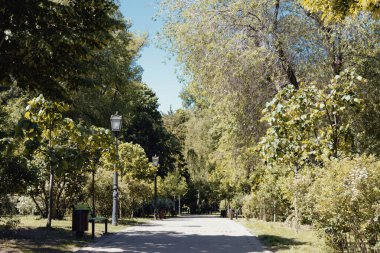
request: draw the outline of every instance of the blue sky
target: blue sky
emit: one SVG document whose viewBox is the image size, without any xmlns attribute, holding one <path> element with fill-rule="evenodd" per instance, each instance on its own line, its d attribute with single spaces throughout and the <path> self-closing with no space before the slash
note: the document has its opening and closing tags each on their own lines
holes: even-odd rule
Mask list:
<svg viewBox="0 0 380 253">
<path fill-rule="evenodd" d="M 169 59 L 169 54 L 166 52 L 156 47 L 155 38 L 157 32 L 160 32 L 163 24 L 160 20 L 154 22 L 153 18 L 157 11 L 158 6 L 156 0 L 120 0 L 120 4 L 121 10 L 126 19 L 132 20 L 132 26 L 131 30 L 140 34 L 147 32 L 149 35 L 149 39 L 148 46 L 143 49 L 141 58 L 138 60 L 138 64 L 142 66 L 144 70 L 143 77 L 143 82 L 153 89 L 159 99 L 160 106 L 159 110 L 166 113 L 170 108 L 171 105 L 174 111 L 182 106 L 179 96 L 182 87 L 177 78 L 175 71 L 175 61 Z"/>
</svg>

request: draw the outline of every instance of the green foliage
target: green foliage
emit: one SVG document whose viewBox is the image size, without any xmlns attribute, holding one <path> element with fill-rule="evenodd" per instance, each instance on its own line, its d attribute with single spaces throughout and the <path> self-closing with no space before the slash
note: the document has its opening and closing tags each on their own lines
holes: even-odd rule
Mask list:
<svg viewBox="0 0 380 253">
<path fill-rule="evenodd" d="M 370 12 L 375 18 L 380 18 L 380 1 L 376 0 L 315 0 L 301 0 L 301 2 L 306 9 L 312 12 L 322 13 L 322 18 L 328 22 L 337 21 L 342 21 L 346 16 L 357 15 L 361 12 L 366 11 Z"/>
<path fill-rule="evenodd" d="M 358 96 L 357 87 L 357 83 L 362 81 L 362 77 L 358 76 L 353 72 L 346 70 L 332 80 L 330 84 L 321 89 L 313 85 L 311 86 L 302 85 L 299 90 L 295 90 L 293 86 L 287 86 L 279 92 L 271 102 L 267 103 L 262 120 L 268 123 L 269 127 L 259 146 L 261 155 L 268 163 L 278 162 L 290 166 L 296 166 L 298 169 L 306 164 L 321 164 L 324 159 L 334 157 L 343 157 L 356 151 L 354 139 L 355 133 L 352 132 L 353 123 L 355 119 L 354 114 L 361 111 L 362 100 Z"/>
<path fill-rule="evenodd" d="M 360 156 L 353 159 L 345 159 L 341 161 L 332 161 L 326 164 L 326 169 L 320 170 L 317 174 L 315 182 L 311 188 L 309 193 L 314 204 L 312 211 L 313 219 L 317 227 L 324 230 L 328 244 L 333 247 L 336 251 L 343 252 L 349 251 L 360 252 L 372 251 L 376 253 L 379 249 L 379 243 L 378 239 L 380 230 L 378 221 L 380 200 L 380 186 L 378 178 L 380 177 L 380 163 L 376 158 L 372 157 Z"/>
<path fill-rule="evenodd" d="M 289 207 L 292 199 L 288 198 L 284 190 L 284 185 L 288 185 L 281 182 L 284 178 L 285 174 L 281 172 L 281 168 L 277 167 L 267 169 L 263 166 L 258 169 L 260 175 L 256 178 L 259 182 L 256 190 L 251 192 L 250 194 L 243 197 L 242 204 L 242 213 L 246 219 L 255 218 L 270 221 L 284 221 L 287 217 L 284 215 Z"/>
<path fill-rule="evenodd" d="M 157 209 L 161 211 L 159 212 L 163 212 L 165 213 L 169 212 L 174 209 L 174 206 L 175 204 L 171 199 L 167 198 L 158 198 L 157 205 Z"/>
<path fill-rule="evenodd" d="M 179 111 L 167 116 L 165 124 L 179 139 L 189 175 L 189 190 L 184 199 L 191 207 L 212 201 L 219 204 L 221 200 L 229 205 L 239 207 L 243 195 L 243 212 L 246 216 L 270 220 L 276 219 L 290 222 L 312 224 L 316 221 L 314 210 L 316 201 L 310 191 L 314 184 L 329 167 L 330 160 L 343 159 L 364 153 L 379 153 L 379 59 L 378 8 L 377 1 L 288 1 L 270 0 L 248 1 L 243 0 L 221 1 L 206 0 L 200 1 L 165 0 L 161 3 L 166 23 L 162 34 L 163 46 L 175 54 L 184 74 L 185 87 L 182 96 L 187 112 Z M 327 188 L 333 197 L 335 185 L 332 179 Z M 351 217 L 336 223 L 332 227 L 355 220 Z M 318 189 L 325 188 L 321 182 Z M 264 117 L 260 120 L 264 108 Z M 265 161 L 264 166 L 259 156 Z"/>
<path fill-rule="evenodd" d="M 152 184 L 145 181 L 139 180 L 131 180 L 121 182 L 120 187 L 121 192 L 120 193 L 120 197 L 122 212 L 123 215 L 129 215 L 132 219 L 135 213 L 141 210 L 143 211 L 138 214 L 143 215 L 145 214 L 143 208 L 151 203 L 153 197 Z"/>
<path fill-rule="evenodd" d="M 176 157 L 179 153 L 176 142 L 171 134 L 167 132 L 163 125 L 163 121 L 160 113 L 158 110 L 158 103 L 157 98 L 151 89 L 144 84 L 135 81 L 131 81 L 129 73 L 125 73 L 117 77 L 117 81 L 111 82 L 109 86 L 101 90 L 87 89 L 82 89 L 74 95 L 77 100 L 76 102 L 75 117 L 82 118 L 87 122 L 94 125 L 109 128 L 109 117 L 117 111 L 123 116 L 123 126 L 121 138 L 124 142 L 135 143 L 142 147 L 149 158 L 156 154 L 161 157 L 160 161 L 161 165 L 159 174 L 163 176 L 169 171 L 173 170 L 176 166 L 177 161 Z M 103 71 L 115 73 L 111 68 Z"/>
<path fill-rule="evenodd" d="M 0 215 L 15 212 L 16 205 L 11 198 L 13 194 L 27 194 L 32 198 L 19 200 L 19 212 L 28 212 L 31 200 L 43 217 L 47 215 L 49 190 L 53 195 L 55 217 L 62 218 L 70 204 L 89 200 L 89 193 L 83 190 L 89 183 L 89 171 L 95 174 L 96 211 L 101 215 L 109 217 L 112 207 L 112 174 L 115 169 L 120 173 L 120 214 L 132 216 L 150 204 L 153 190 L 152 181 L 157 172 L 160 199 L 159 209 L 169 211 L 174 209 L 173 197 L 183 196 L 182 201 L 194 210 L 208 210 L 222 201 L 232 208 L 242 208 L 245 217 L 312 224 L 324 231 L 329 245 L 340 251 L 378 251 L 378 195 L 379 162 L 373 157 L 346 158 L 359 153 L 379 154 L 379 42 L 378 1 L 319 1 L 242 0 L 220 1 L 211 0 L 197 1 L 169 0 L 162 1 L 165 22 L 163 47 L 167 47 L 176 55 L 187 82 L 182 95 L 187 109 L 161 115 L 158 110 L 158 101 L 153 91 L 141 82 L 142 69 L 136 63 L 147 38 L 134 36 L 118 11 L 116 2 L 111 0 L 82 1 L 16 0 L 0 4 L 0 84 Z M 123 129 L 120 136 L 118 160 L 116 158 L 114 140 L 109 130 L 109 116 L 116 111 L 123 115 Z M 149 158 L 156 154 L 160 156 L 159 171 L 149 163 Z M 43 94 L 29 102 L 27 109 L 22 109 L 35 91 Z M 46 97 L 63 98 L 71 104 L 47 100 Z M 48 187 L 49 175 L 55 183 L 53 188 Z"/>
<path fill-rule="evenodd" d="M 152 183 L 148 181 L 124 176 L 119 181 L 119 196 L 120 210 L 121 217 L 126 216 L 133 217 L 135 213 L 139 212 L 145 205 L 150 205 L 151 203 L 153 194 Z M 112 186 L 113 171 L 99 166 L 95 175 L 95 193 L 96 215 L 100 215 L 106 217 L 110 217 L 112 212 L 112 194 L 113 184 Z M 90 192 L 92 187 L 90 183 L 87 186 Z"/>
<path fill-rule="evenodd" d="M 133 35 L 127 29 L 118 31 L 103 50 L 97 52 L 92 62 L 86 66 L 89 70 L 89 77 L 96 83 L 96 87 L 81 87 L 74 91 L 70 92 L 75 109 L 73 118 L 79 118 L 92 125 L 109 128 L 109 116 L 117 111 L 127 119 L 123 124 L 124 128 L 127 129 L 131 119 L 137 117 L 139 110 L 145 108 L 145 111 L 157 110 L 157 100 L 153 97 L 148 96 L 147 92 L 142 92 L 148 89 L 141 81 L 142 68 L 136 62 L 139 56 L 139 51 L 145 44 L 145 37 L 141 38 Z"/>
<path fill-rule="evenodd" d="M 53 209 L 53 218 L 62 219 L 68 210 L 72 205 L 84 200 L 85 196 L 83 190 L 86 184 L 88 171 L 83 162 L 83 158 L 80 157 L 80 154 L 74 154 L 67 158 L 63 158 L 60 162 L 53 176 L 54 180 L 53 197 L 54 204 Z M 34 155 L 33 160 L 30 160 L 29 165 L 30 169 L 34 172 L 35 180 L 29 183 L 27 190 L 28 195 L 31 197 L 35 204 L 39 214 L 43 217 L 47 217 L 48 212 L 49 192 L 49 157 L 39 153 Z M 62 166 L 66 163 L 65 167 Z M 69 163 L 70 160 L 73 163 Z"/>
<path fill-rule="evenodd" d="M 185 178 L 181 176 L 181 175 L 178 170 L 171 172 L 163 179 L 161 187 L 162 187 L 166 197 L 174 197 L 174 198 L 183 196 L 187 193 L 188 187 Z"/>
<path fill-rule="evenodd" d="M 30 121 L 33 125 L 28 125 L 26 129 L 24 129 L 24 135 L 26 138 L 26 145 L 33 141 L 39 142 L 39 144 L 45 144 L 41 147 L 44 149 L 44 152 L 48 152 L 48 144 L 52 147 L 58 145 L 58 140 L 62 130 L 63 132 L 66 128 L 73 129 L 75 124 L 69 118 L 63 118 L 63 113 L 67 112 L 69 108 L 67 104 L 57 102 L 53 102 L 44 98 L 42 94 L 41 95 L 29 101 L 24 115 L 25 119 Z"/>
<path fill-rule="evenodd" d="M 110 198 L 112 190 L 112 172 L 116 170 L 120 175 L 119 189 L 120 197 L 120 215 L 127 215 L 131 217 L 145 205 L 151 203 L 152 193 L 151 183 L 157 170 L 148 160 L 143 148 L 140 145 L 131 143 L 121 143 L 119 146 L 118 153 L 119 160 L 117 160 L 115 147 L 114 143 L 112 143 L 109 150 L 103 153 L 101 159 L 100 158 L 102 168 L 96 174 L 96 181 L 95 191 L 97 206 L 97 210 L 100 214 L 108 217 L 111 213 L 112 209 L 112 198 Z"/>
<path fill-rule="evenodd" d="M 155 173 L 157 169 L 151 164 L 149 162 L 144 151 L 140 145 L 131 143 L 119 143 L 118 154 L 119 160 L 117 160 L 116 153 L 114 145 L 110 145 L 110 151 L 103 153 L 101 158 L 102 164 L 105 168 L 111 171 L 115 170 L 119 172 L 121 176 L 126 178 L 126 180 L 137 179 L 152 180 Z"/>
<path fill-rule="evenodd" d="M 9 147 L 9 145 L 3 143 L 0 139 L 1 148 L 5 148 L 9 150 L 5 152 L 2 150 L 0 150 L 0 191 L 2 196 L 6 196 L 8 194 L 15 194 L 24 192 L 29 182 L 34 179 L 33 173 L 28 169 L 27 164 L 25 158 L 21 157 L 15 152 L 14 148 Z"/>
<path fill-rule="evenodd" d="M 22 157 L 22 150 L 19 146 L 16 136 L 15 126 L 22 116 L 24 98 L 19 98 L 18 95 L 22 92 L 18 89 L 14 88 L 0 94 L 0 156 L 0 217 L 11 215 L 16 212 L 15 205 L 12 200 L 12 195 L 17 194 L 21 194 L 25 192 L 29 183 L 35 179 L 32 171 L 28 169 L 27 161 L 23 155 Z"/>
<path fill-rule="evenodd" d="M 0 78 L 2 87 L 14 84 L 24 89 L 36 90 L 50 97 L 68 97 L 67 90 L 90 84 L 91 80 L 88 75 L 88 70 L 85 66 L 92 61 L 96 52 L 106 46 L 113 37 L 114 32 L 125 27 L 124 22 L 117 18 L 117 4 L 112 0 L 83 1 L 73 0 L 61 2 L 46 0 L 39 1 L 33 0 L 16 0 L 14 1 L 2 1 L 0 5 L 0 19 L 1 29 L 0 40 L 0 52 L 2 56 L 0 62 Z"/>
<path fill-rule="evenodd" d="M 108 164 L 102 165 L 109 168 L 114 161 L 114 141 L 109 130 L 109 116 L 118 110 L 123 116 L 123 130 L 121 137 L 125 143 L 119 145 L 122 183 L 121 191 L 123 212 L 130 214 L 149 202 L 151 190 L 150 184 L 157 169 L 149 163 L 146 153 L 150 158 L 154 153 L 160 156 L 161 167 L 158 173 L 162 176 L 176 167 L 183 168 L 184 162 L 176 148 L 178 144 L 174 137 L 164 129 L 156 95 L 146 84 L 141 83 L 142 68 L 136 62 L 140 54 L 140 49 L 146 44 L 146 36 L 136 36 L 128 31 L 131 25 L 124 20 L 118 9 L 118 2 L 113 0 L 77 1 L 7 1 L 0 3 L 1 22 L 0 37 L 1 70 L 0 81 L 0 198 L 5 206 L 12 194 L 26 194 L 30 196 L 39 213 L 43 216 L 48 216 L 49 192 L 53 197 L 53 217 L 62 218 L 70 206 L 75 203 L 85 201 L 88 197 L 84 188 L 88 181 L 90 172 L 97 174 L 97 170 L 105 171 L 101 167 L 100 158 L 108 155 Z M 108 201 L 112 187 L 111 176 L 98 186 L 103 190 L 95 192 L 103 199 L 98 207 L 103 213 L 110 215 Z M 49 176 L 53 179 L 49 188 Z M 37 97 L 32 99 L 35 94 L 41 94 Z"/>
<path fill-rule="evenodd" d="M 112 181 L 113 175 L 112 171 L 110 171 L 100 167 L 100 168 L 97 169 L 97 173 L 95 175 L 95 192 L 96 202 L 95 200 L 96 215 L 102 216 L 105 217 L 110 217 L 112 213 L 112 194 L 113 188 Z M 91 187 L 88 183 L 87 188 L 91 189 L 92 185 Z M 91 190 L 88 191 L 91 192 Z"/>
<path fill-rule="evenodd" d="M 25 118 L 32 124 L 23 124 L 27 127 L 23 129 L 24 142 L 29 152 L 28 158 L 29 162 L 28 165 L 37 179 L 29 185 L 28 192 L 36 205 L 38 210 L 42 216 L 46 217 L 49 211 L 47 209 L 49 201 L 49 195 L 52 194 L 54 203 L 53 210 L 51 210 L 53 217 L 59 218 L 63 218 L 68 208 L 73 204 L 84 199 L 84 193 L 82 189 L 86 183 L 88 169 L 93 168 L 101 153 L 110 143 L 110 132 L 102 129 L 92 127 L 88 129 L 83 125 L 77 124 L 70 118 L 65 118 L 64 115 L 70 109 L 66 103 L 48 101 L 42 95 L 29 101 L 25 114 Z M 49 174 L 52 178 L 55 186 L 54 188 L 48 188 Z"/>
</svg>

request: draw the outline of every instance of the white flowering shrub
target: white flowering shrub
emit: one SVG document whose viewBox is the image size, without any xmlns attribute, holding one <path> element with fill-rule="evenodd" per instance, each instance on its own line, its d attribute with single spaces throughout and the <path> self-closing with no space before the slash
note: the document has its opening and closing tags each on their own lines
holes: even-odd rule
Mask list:
<svg viewBox="0 0 380 253">
<path fill-rule="evenodd" d="M 380 232 L 380 225 L 379 221 L 380 211 L 380 161 L 372 157 L 361 156 L 354 159 L 348 159 L 326 163 L 326 168 L 320 169 L 320 173 L 317 173 L 316 180 L 309 192 L 309 199 L 314 201 L 312 213 L 316 226 L 325 232 L 327 243 L 338 252 L 380 252 L 380 244 L 379 240 Z"/>
<path fill-rule="evenodd" d="M 35 204 L 31 198 L 27 196 L 20 196 L 17 201 L 17 203 L 16 207 L 18 211 L 21 215 L 27 215 L 32 214 L 36 211 L 36 207 Z"/>
</svg>

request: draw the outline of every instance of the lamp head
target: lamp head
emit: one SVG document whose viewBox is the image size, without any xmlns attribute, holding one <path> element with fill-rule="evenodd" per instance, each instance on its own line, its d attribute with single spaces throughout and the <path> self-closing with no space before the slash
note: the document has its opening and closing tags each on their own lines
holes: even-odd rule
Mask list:
<svg viewBox="0 0 380 253">
<path fill-rule="evenodd" d="M 159 157 L 155 155 L 152 157 L 152 162 L 155 167 L 158 167 L 159 163 Z"/>
<path fill-rule="evenodd" d="M 115 133 L 119 133 L 121 131 L 122 123 L 122 116 L 117 114 L 119 113 L 117 111 L 115 115 L 111 115 L 110 122 L 111 120 L 111 130 Z"/>
</svg>

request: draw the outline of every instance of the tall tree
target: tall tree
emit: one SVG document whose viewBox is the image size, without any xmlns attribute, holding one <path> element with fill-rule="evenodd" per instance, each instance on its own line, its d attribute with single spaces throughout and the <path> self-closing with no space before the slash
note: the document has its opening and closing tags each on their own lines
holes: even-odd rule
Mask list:
<svg viewBox="0 0 380 253">
<path fill-rule="evenodd" d="M 1 1 L 0 6 L 0 83 L 2 90 L 13 83 L 20 87 L 39 91 L 50 97 L 68 98 L 66 90 L 89 84 L 91 80 L 86 75 L 87 69 L 83 68 L 84 62 L 91 62 L 96 51 L 103 48 L 112 39 L 114 31 L 125 26 L 123 21 L 116 17 L 117 5 L 113 0 L 93 0 L 89 1 L 69 0 L 58 1 L 44 0 L 17 0 L 13 1 Z"/>
</svg>

